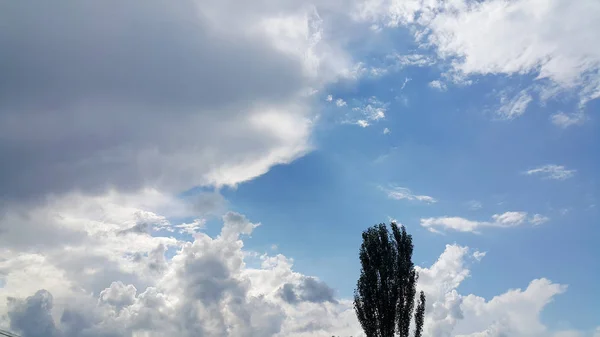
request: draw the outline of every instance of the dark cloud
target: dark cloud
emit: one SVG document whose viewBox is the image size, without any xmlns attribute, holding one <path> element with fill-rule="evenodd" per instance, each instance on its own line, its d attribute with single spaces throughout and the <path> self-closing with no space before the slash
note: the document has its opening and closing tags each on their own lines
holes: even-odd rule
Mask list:
<svg viewBox="0 0 600 337">
<path fill-rule="evenodd" d="M 13 299 L 9 299 L 9 307 L 8 316 L 10 320 L 10 325 L 11 329 L 20 333 L 22 337 L 60 337 L 59 332 L 55 326 L 51 313 L 53 305 L 53 297 L 47 290 L 40 290 L 32 296 L 28 297 L 24 300 Z"/>
<path fill-rule="evenodd" d="M 330 288 L 326 283 L 311 277 L 304 277 L 300 283 L 298 284 L 287 283 L 282 286 L 279 291 L 280 297 L 285 301 L 291 304 L 301 301 L 305 301 L 309 302 L 318 303 L 328 302 L 337 303 L 334 297 L 335 289 Z"/>
<path fill-rule="evenodd" d="M 301 104 L 299 92 L 310 83 L 303 70 L 302 61 L 278 50 L 258 28 L 262 22 L 256 8 L 247 13 L 239 12 L 235 3 L 154 0 L 116 1 L 4 1 L 0 3 L 0 48 L 3 52 L 0 67 L 0 153 L 3 163 L 0 169 L 0 199 L 31 198 L 74 190 L 96 193 L 109 188 L 134 189 L 144 186 L 156 186 L 181 190 L 197 184 L 211 184 L 248 179 L 245 175 L 257 175 L 279 161 L 289 160 L 303 151 L 291 145 L 302 145 L 307 135 L 284 137 L 248 120 L 257 111 L 272 109 L 283 116 L 305 117 L 304 110 L 290 111 L 290 104 L 298 108 Z M 245 163 L 249 173 L 228 174 L 224 177 L 209 176 L 212 171 Z M 279 158 L 271 158 L 259 168 L 250 168 L 254 160 L 265 159 L 272 150 L 290 145 L 288 152 Z M 276 130 L 278 121 L 268 121 L 273 126 Z"/>
</svg>

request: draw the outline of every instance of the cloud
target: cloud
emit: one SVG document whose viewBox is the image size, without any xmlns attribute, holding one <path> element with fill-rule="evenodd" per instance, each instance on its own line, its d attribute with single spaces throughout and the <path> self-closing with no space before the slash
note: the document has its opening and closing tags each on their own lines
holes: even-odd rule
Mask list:
<svg viewBox="0 0 600 337">
<path fill-rule="evenodd" d="M 355 124 L 361 127 L 365 128 L 371 125 L 370 124 L 368 121 L 364 120 L 357 120 Z"/>
<path fill-rule="evenodd" d="M 428 83 L 429 88 L 430 87 L 441 91 L 446 91 L 447 89 L 447 85 L 439 80 L 435 80 Z"/>
<path fill-rule="evenodd" d="M 463 295 L 459 293 L 457 289 L 464 280 L 471 276 L 468 266 L 465 261 L 470 252 L 470 248 L 457 245 L 446 245 L 445 249 L 436 262 L 429 268 L 416 267 L 419 273 L 419 281 L 418 288 L 427 294 L 427 300 L 424 336 L 472 336 L 543 336 L 548 332 L 540 320 L 540 314 L 543 309 L 554 297 L 566 291 L 566 286 L 553 283 L 545 278 L 537 279 L 530 282 L 526 289 L 513 289 L 487 300 L 474 294 Z"/>
<path fill-rule="evenodd" d="M 402 91 L 412 79 L 413 78 L 406 77 L 403 82 L 402 86 L 400 87 L 400 91 Z"/>
<path fill-rule="evenodd" d="M 571 113 L 568 114 L 563 112 L 559 112 L 550 116 L 550 119 L 552 123 L 562 128 L 566 128 L 571 126 L 583 124 L 586 119 L 586 117 L 583 112 L 579 111 L 581 112 Z"/>
<path fill-rule="evenodd" d="M 473 253 L 473 257 L 478 261 L 480 261 L 484 258 L 482 257 L 485 257 L 487 253 L 485 252 L 476 251 Z"/>
<path fill-rule="evenodd" d="M 420 225 L 426 228 L 433 232 L 438 232 L 438 228 L 446 230 L 452 230 L 462 232 L 467 232 L 478 233 L 478 230 L 484 227 L 488 227 L 507 228 L 520 226 L 526 224 L 539 225 L 550 220 L 548 218 L 539 214 L 536 214 L 528 218 L 528 214 L 525 212 L 518 212 L 511 211 L 500 214 L 493 214 L 491 221 L 479 221 L 471 220 L 459 217 L 443 217 L 421 218 Z"/>
<path fill-rule="evenodd" d="M 581 104 L 600 96 L 600 47 L 595 43 L 598 18 L 600 17 L 600 4 L 593 0 L 578 1 L 576 5 L 566 0 L 554 0 L 542 2 L 535 0 L 522 0 L 507 2 L 502 0 L 472 1 L 467 0 L 445 1 L 437 0 L 431 1 L 369 0 L 356 3 L 353 13 L 354 19 L 390 27 L 407 26 L 412 30 L 416 41 L 421 47 L 432 50 L 439 59 L 444 60 L 449 70 L 448 77 L 458 81 L 464 81 L 466 77 L 482 75 L 534 75 L 536 83 L 542 86 L 541 93 L 544 99 L 566 92 L 572 92 L 579 96 Z M 523 112 L 530 98 L 526 93 L 520 96 L 502 112 L 506 116 L 515 116 Z M 570 27 L 565 30 L 557 27 Z"/>
<path fill-rule="evenodd" d="M 335 101 L 336 106 L 339 107 L 343 107 L 347 105 L 347 104 L 343 99 L 339 98 Z"/>
<path fill-rule="evenodd" d="M 550 220 L 549 218 L 540 214 L 534 214 L 532 218 L 529 220 L 532 225 L 536 226 L 545 223 Z"/>
<path fill-rule="evenodd" d="M 497 112 L 498 116 L 502 119 L 507 120 L 511 120 L 516 118 L 524 114 L 529 104 L 533 99 L 531 95 L 525 90 L 521 90 L 518 94 L 511 98 L 509 98 L 505 95 L 501 95 L 500 102 L 501 106 Z"/>
<path fill-rule="evenodd" d="M 175 4 L 159 0 L 123 2 L 113 0 L 91 3 L 61 0 L 48 4 L 3 3 L 0 7 L 0 19 L 7 27 L 0 32 L 1 47 L 12 52 L 1 64 L 0 97 L 3 103 L 0 111 L 1 155 L 5 163 L 0 180 L 3 191 L 1 198 L 15 200 L 43 199 L 47 194 L 62 194 L 77 190 L 99 195 L 111 189 L 126 191 L 153 188 L 176 193 L 198 185 L 207 186 L 234 185 L 265 173 L 272 165 L 289 162 L 311 150 L 310 136 L 314 117 L 306 91 L 320 88 L 345 74 L 351 63 L 343 50 L 324 37 L 321 17 L 314 7 L 292 1 L 277 4 L 263 1 L 252 6 L 237 1 L 180 1 Z"/>
<path fill-rule="evenodd" d="M 384 103 L 374 96 L 372 96 L 367 99 L 355 105 L 344 117 L 345 118 L 341 123 L 348 124 L 353 124 L 365 128 L 381 120 L 385 119 L 387 110 L 389 103 Z"/>
<path fill-rule="evenodd" d="M 419 201 L 427 203 L 436 203 L 437 201 L 436 199 L 430 196 L 424 195 L 419 195 L 413 194 L 411 190 L 407 188 L 393 186 L 389 188 L 379 187 L 379 188 L 386 193 L 389 198 L 397 200 L 404 200 Z"/>
<path fill-rule="evenodd" d="M 565 166 L 552 164 L 547 164 L 549 165 L 544 165 L 537 168 L 531 169 L 526 171 L 525 174 L 530 175 L 540 175 L 544 179 L 561 180 L 565 180 L 571 178 L 576 174 L 576 170 L 570 170 L 565 168 Z"/>
<path fill-rule="evenodd" d="M 259 226 L 240 214 L 229 212 L 222 217 L 222 229 L 215 237 L 196 231 L 190 241 L 179 239 L 172 232 L 164 230 L 165 226 L 177 228 L 178 224 L 168 220 L 171 213 L 186 219 L 194 214 L 193 200 L 171 198 L 148 191 L 138 195 L 114 193 L 95 197 L 79 194 L 64 196 L 47 205 L 39 205 L 33 214 L 55 215 L 57 237 L 71 228 L 79 228 L 83 236 L 75 239 L 67 237 L 62 244 L 38 246 L 36 250 L 14 244 L 8 246 L 1 236 L 0 269 L 5 284 L 0 289 L 0 328 L 8 328 L 24 337 L 53 336 L 57 337 L 144 336 L 242 336 L 308 337 L 328 335 L 362 335 L 350 300 L 337 298 L 332 288 L 316 278 L 293 271 L 293 260 L 280 254 L 270 255 L 247 250 L 244 245 L 245 237 L 254 233 Z M 517 337 L 534 336 L 543 328 L 538 314 L 554 296 L 563 292 L 566 288 L 544 279 L 533 280 L 525 290 L 510 290 L 489 300 L 473 295 L 461 295 L 457 289 L 470 274 L 467 261 L 484 261 L 485 253 L 456 245 L 448 245 L 437 261 L 427 268 L 418 267 L 420 275 L 418 287 L 427 293 L 425 336 L 467 335 L 494 328 Z M 148 226 L 151 235 L 131 234 L 135 239 L 117 234 L 142 219 L 163 219 Z M 496 216 L 498 222 L 516 221 L 514 213 Z M 29 234 L 33 241 L 46 241 L 45 237 Z M 6 227 L 9 216 L 0 219 L 1 228 Z M 46 224 L 40 220 L 36 227 L 41 228 Z"/>
<path fill-rule="evenodd" d="M 337 302 L 334 298 L 334 290 L 323 282 L 311 277 L 304 277 L 298 284 L 286 283 L 280 288 L 280 295 L 285 302 L 290 303 L 296 303 L 300 301 L 304 301 L 316 303 L 330 302 L 337 303 Z"/>
<path fill-rule="evenodd" d="M 482 208 L 483 206 L 481 202 L 477 200 L 471 200 L 466 203 L 467 207 L 471 210 L 477 210 Z"/>
<path fill-rule="evenodd" d="M 383 133 L 385 135 L 392 133 L 390 132 L 392 131 L 388 128 L 384 128 Z"/>
<path fill-rule="evenodd" d="M 177 216 L 186 218 L 194 214 L 193 200 L 160 198 L 150 192 L 138 196 L 114 194 L 100 196 L 72 195 L 54 199 L 53 203 L 37 206 L 34 214 L 55 215 L 57 225 L 55 235 L 60 236 L 71 228 L 78 228 L 83 236 L 76 239 L 66 238 L 61 244 L 40 246 L 34 251 L 35 241 L 42 242 L 47 238 L 24 232 L 32 241 L 29 246 L 7 245 L 3 237 L 0 252 L 0 270 L 4 283 L 0 290 L 0 328 L 8 328 L 26 337 L 54 336 L 59 337 L 83 336 L 92 337 L 109 336 L 122 337 L 139 335 L 224 336 L 301 336 L 320 333 L 358 335 L 359 330 L 350 301 L 335 299 L 333 289 L 320 280 L 294 272 L 292 261 L 281 255 L 271 256 L 259 254 L 260 268 L 246 267 L 246 260 L 253 258 L 244 248 L 242 237 L 250 235 L 259 226 L 240 214 L 229 212 L 222 217 L 223 225 L 219 235 L 212 237 L 194 230 L 192 241 L 182 240 L 165 228 L 189 228 L 171 222 L 157 210 L 173 207 Z M 118 234 L 143 219 L 162 219 L 148 224 L 148 234 L 130 233 L 134 238 Z M 282 300 L 279 290 L 290 287 L 297 301 L 293 302 Z M 7 228 L 16 216 L 0 217 L 0 228 Z M 37 228 L 44 228 L 45 222 L 33 219 Z"/>
<path fill-rule="evenodd" d="M 379 100 L 374 96 L 367 99 L 367 102 L 363 105 L 352 109 L 361 113 L 368 120 L 373 121 L 377 121 L 385 118 L 385 114 L 387 110 L 387 106 L 389 105 Z"/>
<path fill-rule="evenodd" d="M 24 337 L 41 337 L 46 336 L 51 337 L 60 336 L 58 331 L 55 326 L 51 313 L 53 305 L 53 298 L 51 294 L 44 290 L 39 290 L 33 295 L 28 297 L 24 300 L 9 298 L 9 315 L 11 329 L 21 331 Z"/>
</svg>

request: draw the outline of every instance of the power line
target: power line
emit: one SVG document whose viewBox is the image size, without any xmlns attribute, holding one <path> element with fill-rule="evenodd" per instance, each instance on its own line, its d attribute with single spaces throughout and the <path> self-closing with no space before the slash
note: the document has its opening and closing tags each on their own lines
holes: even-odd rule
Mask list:
<svg viewBox="0 0 600 337">
<path fill-rule="evenodd" d="M 0 336 L 13 337 L 19 337 L 19 336 L 10 332 L 3 330 L 0 329 Z"/>
</svg>

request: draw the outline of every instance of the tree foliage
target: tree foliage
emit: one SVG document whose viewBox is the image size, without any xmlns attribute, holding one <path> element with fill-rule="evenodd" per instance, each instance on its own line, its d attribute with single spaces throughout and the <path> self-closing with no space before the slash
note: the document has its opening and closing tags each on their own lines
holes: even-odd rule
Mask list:
<svg viewBox="0 0 600 337">
<path fill-rule="evenodd" d="M 422 291 L 415 311 L 416 282 L 419 278 L 412 261 L 413 246 L 412 236 L 407 233 L 404 226 L 398 227 L 395 223 L 391 223 L 392 233 L 389 232 L 385 224 L 380 224 L 369 228 L 362 233 L 362 243 L 359 255 L 362 268 L 355 292 L 354 299 L 354 305 L 357 317 L 367 337 L 392 337 L 396 334 L 400 337 L 408 337 L 414 310 L 414 337 L 421 337 L 424 319 L 425 301 L 425 296 Z"/>
</svg>

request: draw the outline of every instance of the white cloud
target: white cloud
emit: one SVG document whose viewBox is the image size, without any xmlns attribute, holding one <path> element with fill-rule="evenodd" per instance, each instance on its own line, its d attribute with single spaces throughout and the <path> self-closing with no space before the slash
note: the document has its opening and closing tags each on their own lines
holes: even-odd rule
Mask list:
<svg viewBox="0 0 600 337">
<path fill-rule="evenodd" d="M 346 101 L 342 100 L 344 99 L 338 98 L 335 103 L 337 107 L 343 107 L 347 105 Z"/>
<path fill-rule="evenodd" d="M 435 80 L 428 83 L 429 88 L 430 87 L 441 91 L 446 91 L 447 89 L 447 85 L 439 80 Z"/>
<path fill-rule="evenodd" d="M 484 252 L 476 251 L 473 253 L 473 257 L 478 261 L 481 261 L 486 255 L 488 253 Z"/>
<path fill-rule="evenodd" d="M 406 77 L 401 87 L 400 86 L 400 91 L 402 91 L 412 79 L 413 78 L 410 78 Z"/>
<path fill-rule="evenodd" d="M 253 233 L 259 225 L 236 213 L 224 213 L 221 233 L 214 237 L 196 231 L 191 242 L 175 239 L 164 227 L 177 227 L 166 216 L 173 213 L 178 217 L 191 217 L 194 213 L 190 200 L 171 198 L 151 190 L 137 195 L 112 194 L 94 197 L 75 194 L 57 199 L 30 212 L 55 220 L 54 235 L 65 238 L 60 244 L 32 247 L 48 238 L 24 231 L 31 241 L 29 246 L 20 246 L 1 236 L 0 269 L 5 284 L 0 289 L 0 328 L 9 328 L 25 337 L 112 336 L 120 337 L 177 335 L 182 336 L 235 336 L 311 337 L 333 335 L 362 336 L 350 300 L 337 298 L 333 289 L 318 279 L 293 271 L 293 260 L 280 254 L 253 254 L 244 247 L 243 237 Z M 420 274 L 418 287 L 427 293 L 425 337 L 466 335 L 494 328 L 518 337 L 542 336 L 535 333 L 543 330 L 538 314 L 554 297 L 566 288 L 544 279 L 533 280 L 525 290 L 511 290 L 488 301 L 475 295 L 461 295 L 456 289 L 471 274 L 465 261 L 481 261 L 486 253 L 455 245 L 448 245 L 437 261 L 428 268 L 418 267 Z M 11 210 L 0 219 L 1 230 L 13 225 L 20 210 Z M 123 231 L 148 222 L 148 232 Z M 38 229 L 45 226 L 44 218 L 28 218 Z M 81 237 L 62 236 L 71 229 L 79 230 Z M 509 221 L 514 215 L 497 216 L 500 221 Z M 250 259 L 258 259 L 258 264 L 248 265 Z"/>
<path fill-rule="evenodd" d="M 418 195 L 413 193 L 410 189 L 402 187 L 398 187 L 394 186 L 387 188 L 379 186 L 379 188 L 386 193 L 389 198 L 399 200 L 404 200 L 419 201 L 427 203 L 436 203 L 437 201 L 436 199 L 430 196 L 424 195 Z"/>
<path fill-rule="evenodd" d="M 353 14 L 356 19 L 391 27 L 402 25 L 408 26 L 413 30 L 416 41 L 424 47 L 432 47 L 439 58 L 447 60 L 452 73 L 450 77 L 459 79 L 474 75 L 499 74 L 503 75 L 534 74 L 538 83 L 544 86 L 544 96 L 551 96 L 566 91 L 572 91 L 579 95 L 582 104 L 600 96 L 600 46 L 595 42 L 600 14 L 600 3 L 594 0 L 577 1 L 559 0 L 542 1 L 538 0 L 520 0 L 507 2 L 502 0 L 472 1 L 466 0 L 440 1 L 404 0 L 369 0 L 356 3 Z M 515 107 L 515 113 L 523 109 L 528 97 L 523 94 Z"/>
<path fill-rule="evenodd" d="M 396 54 L 388 56 L 397 61 L 398 66 L 403 67 L 412 66 L 421 67 L 430 66 L 435 64 L 435 59 L 430 56 L 421 54 Z"/>
<path fill-rule="evenodd" d="M 470 220 L 459 217 L 444 217 L 422 218 L 420 222 L 421 226 L 426 228 L 433 232 L 439 232 L 437 228 L 462 232 L 469 232 L 478 233 L 478 230 L 485 227 L 509 228 L 523 225 L 528 223 L 534 225 L 538 225 L 548 221 L 550 219 L 539 214 L 536 214 L 532 217 L 528 218 L 526 212 L 517 212 L 511 211 L 500 214 L 494 214 L 492 217 L 492 221 L 480 221 Z"/>
<path fill-rule="evenodd" d="M 385 112 L 386 114 L 388 104 L 380 101 L 374 96 L 368 99 L 366 104 L 362 106 L 353 109 L 362 113 L 368 120 L 375 121 L 385 118 Z"/>
<path fill-rule="evenodd" d="M 511 120 L 516 118 L 524 114 L 529 104 L 533 99 L 531 95 L 525 90 L 521 90 L 518 94 L 511 98 L 508 98 L 504 93 L 500 99 L 500 103 L 501 107 L 498 109 L 497 113 L 501 119 L 507 120 Z"/>
<path fill-rule="evenodd" d="M 383 134 L 387 134 L 386 135 L 392 132 L 391 131 L 389 128 L 384 128 L 383 133 Z"/>
<path fill-rule="evenodd" d="M 326 100 L 327 102 L 331 102 L 333 100 L 333 96 L 331 95 L 327 95 Z"/>
<path fill-rule="evenodd" d="M 347 119 L 341 123 L 353 124 L 358 125 L 362 127 L 367 127 L 371 125 L 375 122 L 385 119 L 387 109 L 390 103 L 385 103 L 381 101 L 374 96 L 367 99 L 359 105 L 353 107 L 348 113 L 345 117 Z"/>
<path fill-rule="evenodd" d="M 205 228 L 206 220 L 204 219 L 195 219 L 190 223 L 184 223 L 177 225 L 173 227 L 178 228 L 180 233 L 184 233 L 192 235 L 196 233 L 200 230 Z"/>
<path fill-rule="evenodd" d="M 116 194 L 94 197 L 72 194 L 32 210 L 31 215 L 39 214 L 55 220 L 54 235 L 64 239 L 59 244 L 39 246 L 48 238 L 24 231 L 20 234 L 29 237 L 29 246 L 9 242 L 10 238 L 1 237 L 0 272 L 3 276 L 3 285 L 0 289 L 0 328 L 9 328 L 25 337 L 112 336 L 163 336 L 168 335 L 193 336 L 307 336 L 340 333 L 347 335 L 360 335 L 350 301 L 334 299 L 335 291 L 318 279 L 293 272 L 291 260 L 281 255 L 259 255 L 262 267 L 252 268 L 246 266 L 245 260 L 252 257 L 244 248 L 242 236 L 250 235 L 258 225 L 250 222 L 242 215 L 230 212 L 223 215 L 223 226 L 219 235 L 214 238 L 195 230 L 196 226 L 171 224 L 158 210 L 173 207 L 178 217 L 189 217 L 194 211 L 190 201 L 171 198 L 148 191 L 139 195 L 122 195 Z M 11 210 L 0 218 L 0 230 L 11 227 L 24 228 L 12 220 L 19 218 L 20 210 Z M 192 242 L 177 240 L 165 227 L 189 229 L 194 227 Z M 27 217 L 39 230 L 46 225 L 44 218 Z M 71 229 L 81 233 L 79 237 L 65 236 Z M 141 224 L 147 224 L 144 231 L 129 231 Z M 173 258 L 166 258 L 167 249 L 173 252 Z"/>
<path fill-rule="evenodd" d="M 550 219 L 547 217 L 540 214 L 534 214 L 532 218 L 529 220 L 531 224 L 535 226 L 540 225 L 549 221 Z"/>
<path fill-rule="evenodd" d="M 419 289 L 424 290 L 427 296 L 426 314 L 424 332 L 424 336 L 468 336 L 472 337 L 481 336 L 532 336 L 541 337 L 547 335 L 547 329 L 540 321 L 540 313 L 543 309 L 554 297 L 566 291 L 566 286 L 553 283 L 546 279 L 537 279 L 530 282 L 525 290 L 517 289 L 511 290 L 487 300 L 474 294 L 464 295 L 460 294 L 457 289 L 464 280 L 470 276 L 470 272 L 465 262 L 470 250 L 466 247 L 455 245 L 447 245 L 445 250 L 430 268 L 418 268 L 419 274 Z M 478 257 L 483 258 L 480 252 Z"/>
<path fill-rule="evenodd" d="M 365 128 L 369 126 L 370 125 L 368 121 L 364 120 L 359 120 L 354 123 L 361 127 Z"/>
<path fill-rule="evenodd" d="M 537 168 L 531 169 L 526 171 L 525 174 L 530 175 L 540 175 L 544 179 L 561 180 L 565 180 L 573 177 L 576 172 L 577 171 L 572 169 L 570 170 L 565 168 L 565 166 L 552 164 L 547 164 L 549 165 L 544 165 Z"/>
<path fill-rule="evenodd" d="M 576 125 L 580 125 L 584 123 L 586 119 L 584 113 L 580 111 L 581 112 L 572 113 L 566 114 L 568 113 L 561 112 L 551 115 L 550 119 L 552 123 L 562 128 L 565 128 Z"/>
</svg>

